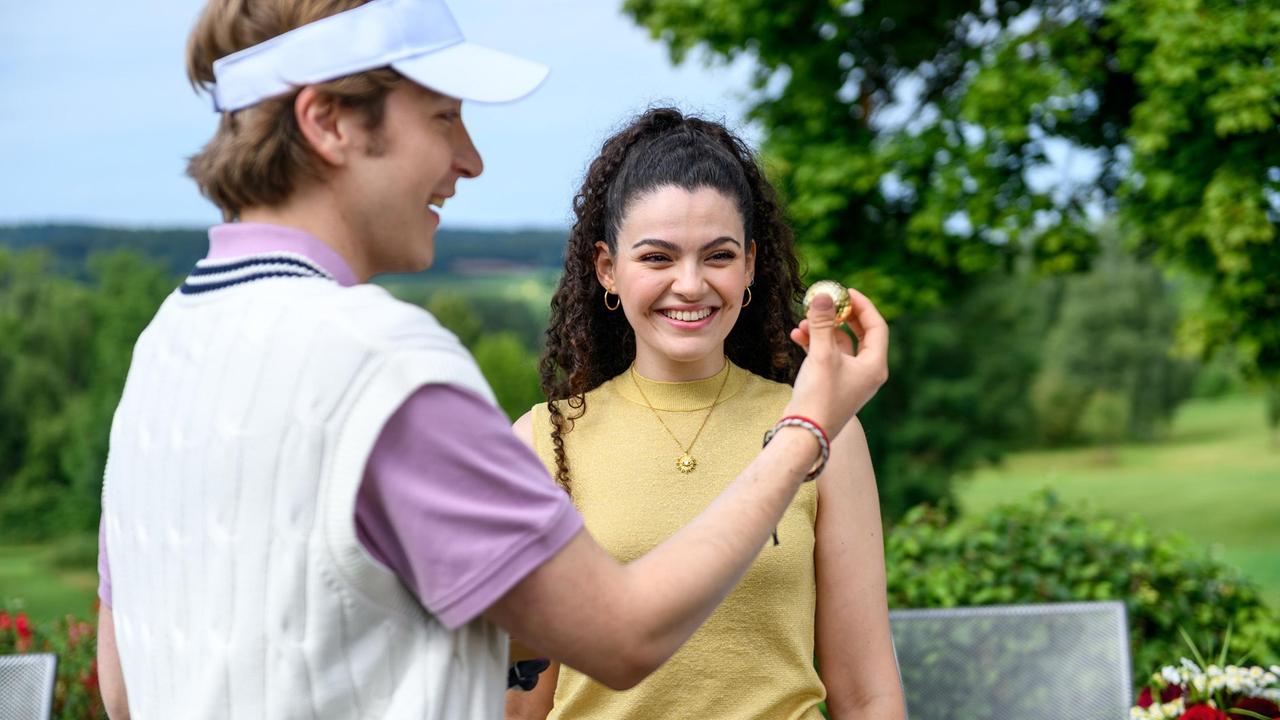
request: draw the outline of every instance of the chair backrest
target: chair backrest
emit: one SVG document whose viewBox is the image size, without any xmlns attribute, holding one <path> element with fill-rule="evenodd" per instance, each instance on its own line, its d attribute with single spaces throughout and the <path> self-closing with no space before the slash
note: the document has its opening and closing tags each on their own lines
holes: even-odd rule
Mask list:
<svg viewBox="0 0 1280 720">
<path fill-rule="evenodd" d="M 51 717 L 54 685 L 56 676 L 57 656 L 53 654 L 0 655 L 0 718 L 7 720 L 47 720 Z"/>
<path fill-rule="evenodd" d="M 1131 706 L 1131 671 L 1126 614 L 1122 602 L 1092 602 L 940 609 L 896 610 L 890 613 L 892 633 L 910 720 L 1125 720 Z"/>
</svg>

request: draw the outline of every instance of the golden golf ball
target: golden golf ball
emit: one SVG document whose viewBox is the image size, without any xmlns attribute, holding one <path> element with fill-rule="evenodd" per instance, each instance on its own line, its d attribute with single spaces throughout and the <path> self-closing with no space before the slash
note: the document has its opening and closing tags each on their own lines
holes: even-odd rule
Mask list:
<svg viewBox="0 0 1280 720">
<path fill-rule="evenodd" d="M 834 303 L 837 324 L 844 322 L 848 319 L 852 309 L 848 291 L 839 283 L 831 280 L 821 280 L 810 286 L 806 292 L 803 300 L 804 308 L 807 314 L 813 299 L 819 293 L 829 296 Z"/>
</svg>

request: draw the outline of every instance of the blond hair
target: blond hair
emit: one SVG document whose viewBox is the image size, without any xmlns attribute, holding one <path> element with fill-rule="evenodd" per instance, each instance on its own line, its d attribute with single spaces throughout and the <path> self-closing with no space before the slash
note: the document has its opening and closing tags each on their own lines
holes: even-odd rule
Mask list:
<svg viewBox="0 0 1280 720">
<path fill-rule="evenodd" d="M 187 174 L 195 180 L 202 194 L 220 208 L 226 220 L 234 220 L 245 207 L 280 205 L 294 192 L 300 179 L 320 179 L 322 166 L 297 125 L 293 109 L 297 90 L 238 111 L 223 113 L 213 138 L 187 162 Z M 188 40 L 186 56 L 188 77 L 195 88 L 207 90 L 214 84 L 213 61 L 301 26 L 364 4 L 368 0 L 209 0 Z M 403 77 L 390 68 L 379 68 L 315 85 L 317 89 L 334 98 L 340 105 L 361 111 L 370 130 L 381 126 L 386 96 Z"/>
</svg>

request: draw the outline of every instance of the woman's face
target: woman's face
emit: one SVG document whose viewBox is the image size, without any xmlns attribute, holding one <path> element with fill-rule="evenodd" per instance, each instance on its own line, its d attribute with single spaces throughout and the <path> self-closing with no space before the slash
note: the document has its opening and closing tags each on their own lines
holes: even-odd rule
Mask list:
<svg viewBox="0 0 1280 720">
<path fill-rule="evenodd" d="M 719 191 L 705 187 L 691 191 L 667 185 L 631 200 L 618 234 L 616 253 L 611 254 L 603 241 L 596 245 L 596 270 L 601 285 L 621 297 L 622 310 L 635 333 L 637 350 L 636 368 L 643 376 L 659 380 L 688 380 L 709 377 L 724 367 L 724 340 L 737 321 L 746 289 L 754 277 L 755 244 L 745 237 L 743 219 L 734 200 Z"/>
</svg>

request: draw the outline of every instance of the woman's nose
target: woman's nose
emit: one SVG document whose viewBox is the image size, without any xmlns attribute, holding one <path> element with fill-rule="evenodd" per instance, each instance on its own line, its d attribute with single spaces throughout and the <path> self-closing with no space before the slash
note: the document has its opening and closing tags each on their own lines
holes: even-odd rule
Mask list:
<svg viewBox="0 0 1280 720">
<path fill-rule="evenodd" d="M 678 273 L 672 287 L 674 292 L 684 297 L 696 297 L 701 295 L 704 282 L 701 267 L 696 263 L 685 263 L 678 268 Z"/>
</svg>

